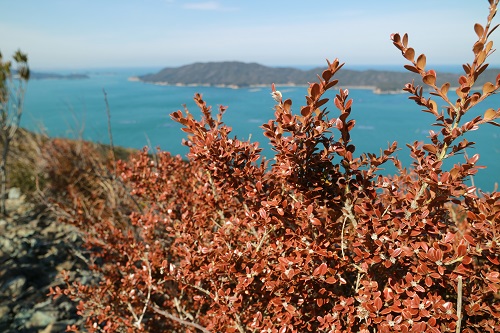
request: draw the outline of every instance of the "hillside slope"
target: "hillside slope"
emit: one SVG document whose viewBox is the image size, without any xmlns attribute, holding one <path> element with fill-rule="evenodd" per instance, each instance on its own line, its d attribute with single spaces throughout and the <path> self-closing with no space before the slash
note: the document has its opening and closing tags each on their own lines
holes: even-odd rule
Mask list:
<svg viewBox="0 0 500 333">
<path fill-rule="evenodd" d="M 245 87 L 263 85 L 270 85 L 271 83 L 293 85 L 305 85 L 309 82 L 315 81 L 317 75 L 322 73 L 324 69 L 320 67 L 308 70 L 304 70 L 288 67 L 270 67 L 255 63 L 248 63 L 232 61 L 230 62 L 199 62 L 179 67 L 167 67 L 156 73 L 139 76 L 135 79 L 149 83 L 175 85 L 198 85 L 240 87 Z M 342 69 L 337 76 L 341 87 L 369 87 L 379 92 L 398 91 L 402 89 L 406 83 L 414 79 L 417 83 L 419 78 L 416 74 L 406 71 L 402 72 L 390 71 L 368 70 L 361 71 Z M 457 80 L 459 75 L 450 73 L 438 73 L 438 83 L 450 82 L 452 86 L 458 86 Z M 482 76 L 478 86 L 487 81 L 494 82 L 500 69 L 488 69 Z"/>
</svg>

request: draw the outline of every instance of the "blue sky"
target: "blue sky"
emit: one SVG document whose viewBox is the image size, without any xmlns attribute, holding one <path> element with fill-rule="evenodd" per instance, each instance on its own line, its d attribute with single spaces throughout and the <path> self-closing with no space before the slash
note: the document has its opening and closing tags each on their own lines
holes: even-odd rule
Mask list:
<svg viewBox="0 0 500 333">
<path fill-rule="evenodd" d="M 352 0 L 280 1 L 258 0 L 249 1 L 223 0 L 0 0 L 0 51 L 6 58 L 19 48 L 28 54 L 31 67 L 37 69 L 67 69 L 111 67 L 161 67 L 182 65 L 198 61 L 214 61 L 237 60 L 275 66 L 304 65 L 322 65 L 326 59 L 338 58 L 349 65 L 404 65 L 405 61 L 388 37 L 394 32 L 409 32 L 410 44 L 419 53 L 426 53 L 429 65 L 458 64 L 472 61 L 471 47 L 475 39 L 473 28 L 475 21 L 484 24 L 488 8 L 488 0 L 421 0 L 417 1 L 395 0 Z M 500 64 L 499 56 L 496 52 L 490 59 L 491 63 Z M 493 35 L 494 42 L 499 39 L 500 30 Z"/>
</svg>

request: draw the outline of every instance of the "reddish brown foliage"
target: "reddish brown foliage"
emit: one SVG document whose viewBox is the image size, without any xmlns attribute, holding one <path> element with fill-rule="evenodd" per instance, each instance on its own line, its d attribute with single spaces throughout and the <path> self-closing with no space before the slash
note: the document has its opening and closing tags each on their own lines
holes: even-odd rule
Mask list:
<svg viewBox="0 0 500 333">
<path fill-rule="evenodd" d="M 369 153 L 356 156 L 350 133 L 356 122 L 350 118 L 352 103 L 347 90 L 340 90 L 331 102 L 323 95 L 336 85 L 335 74 L 343 66 L 335 59 L 310 87 L 300 114 L 292 114 L 292 103 L 273 87 L 272 94 L 276 101 L 275 117 L 262 127 L 276 154 L 271 166 L 261 159 L 258 144 L 229 138 L 231 129 L 222 122 L 223 106 L 215 118 L 200 94 L 194 97 L 202 112 L 202 120 L 196 120 L 187 110 L 174 112 L 171 117 L 180 123 L 188 134 L 189 163 L 159 151 L 154 160 L 145 151 L 128 164 L 120 163 L 119 172 L 144 211 L 130 214 L 134 232 L 127 232 L 105 219 L 100 220 L 107 228 L 95 228 L 89 239 L 103 242 L 89 242 L 99 249 L 100 266 L 93 267 L 102 277 L 99 285 L 73 285 L 64 290 L 54 290 L 54 294 L 66 293 L 78 300 L 90 332 L 98 331 L 273 332 L 495 332 L 500 331 L 499 273 L 499 250 L 500 192 L 480 193 L 464 181 L 478 171 L 478 155 L 467 157 L 447 170 L 443 169 L 443 161 L 473 145 L 461 136 L 487 122 L 495 125 L 500 111 L 489 110 L 462 125 L 461 119 L 470 109 L 500 88 L 500 80 L 484 85 L 480 91 L 472 90 L 475 80 L 485 68 L 485 59 L 491 54 L 490 27 L 498 2 L 492 0 L 486 27 L 475 25 L 479 40 L 474 44 L 474 61 L 464 66 L 465 75 L 459 78 L 456 102 L 448 98 L 449 83 L 436 87 L 436 72 L 425 68 L 425 55 L 415 56 L 415 51 L 408 46 L 408 36 L 392 35 L 395 45 L 411 63 L 406 68 L 421 75 L 423 83 L 446 105 L 441 112 L 436 101 L 424 95 L 423 87 L 410 83 L 404 88 L 413 100 L 434 116 L 439 132 L 430 131 L 430 143 L 409 143 L 413 165 L 406 170 L 392 154 L 398 146 L 395 142 L 378 155 Z M 378 168 L 385 163 L 393 163 L 399 172 L 393 176 L 381 176 Z M 335 116 L 329 117 L 328 106 L 337 108 Z M 83 224 L 78 214 L 72 223 Z"/>
</svg>

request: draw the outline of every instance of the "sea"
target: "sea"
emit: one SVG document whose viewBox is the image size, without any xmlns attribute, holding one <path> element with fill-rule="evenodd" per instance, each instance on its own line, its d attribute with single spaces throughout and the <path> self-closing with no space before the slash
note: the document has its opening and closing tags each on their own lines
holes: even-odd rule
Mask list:
<svg viewBox="0 0 500 333">
<path fill-rule="evenodd" d="M 274 155 L 267 138 L 263 136 L 262 125 L 273 118 L 275 103 L 270 94 L 270 87 L 253 87 L 236 89 L 200 86 L 163 86 L 128 80 L 130 77 L 157 72 L 160 68 L 115 68 L 57 72 L 63 75 L 72 72 L 87 74 L 90 79 L 58 79 L 30 80 L 27 88 L 21 126 L 33 131 L 41 132 L 53 137 L 81 138 L 101 143 L 109 143 L 106 98 L 108 103 L 113 141 L 115 145 L 140 149 L 146 147 L 168 151 L 174 155 L 186 156 L 189 149 L 181 144 L 187 134 L 181 131 L 181 126 L 170 118 L 170 113 L 187 107 L 198 119 L 201 115 L 193 100 L 194 93 L 201 93 L 206 102 L 217 112 L 220 105 L 228 107 L 223 119 L 225 123 L 233 129 L 232 134 L 240 140 L 258 141 L 266 158 L 272 159 Z M 349 89 L 349 95 L 353 100 L 351 118 L 356 120 L 356 125 L 350 135 L 356 148 L 355 156 L 365 152 L 378 153 L 396 140 L 400 149 L 396 154 L 406 167 L 412 163 L 406 143 L 418 141 L 429 142 L 428 136 L 431 129 L 437 132 L 441 129 L 433 125 L 434 116 L 424 112 L 412 101 L 408 99 L 408 94 L 375 94 L 369 89 Z M 475 146 L 466 150 L 468 156 L 479 154 L 480 158 L 477 164 L 484 166 L 468 183 L 474 183 L 481 191 L 492 192 L 500 181 L 500 128 L 486 123 L 476 131 L 468 132 L 465 139 L 475 142 Z M 299 113 L 307 92 L 306 86 L 277 86 L 285 98 L 293 100 L 292 112 Z M 488 108 L 498 109 L 500 105 L 500 95 L 494 95 L 476 107 L 465 117 L 465 121 L 483 113 Z M 459 155 L 446 162 L 445 167 L 464 161 L 464 155 Z M 326 106 L 330 110 L 329 117 L 337 117 L 338 111 L 331 100 Z M 379 174 L 392 174 L 396 170 L 388 164 Z M 334 97 L 335 91 L 327 96 Z M 335 138 L 339 134 L 332 131 Z"/>
</svg>

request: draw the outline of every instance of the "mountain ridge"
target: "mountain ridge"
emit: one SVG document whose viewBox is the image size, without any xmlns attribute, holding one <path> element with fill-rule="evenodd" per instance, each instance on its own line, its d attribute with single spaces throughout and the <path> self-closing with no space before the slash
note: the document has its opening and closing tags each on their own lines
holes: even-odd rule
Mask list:
<svg viewBox="0 0 500 333">
<path fill-rule="evenodd" d="M 267 85 L 274 83 L 280 85 L 306 85 L 310 82 L 317 82 L 317 75 L 321 75 L 325 67 L 317 67 L 312 69 L 304 70 L 291 67 L 272 67 L 259 64 L 254 62 L 250 63 L 235 61 L 224 61 L 220 62 L 198 62 L 178 67 L 166 67 L 158 72 L 130 78 L 133 80 L 162 85 L 200 85 L 239 88 Z M 359 70 L 341 69 L 336 75 L 340 87 L 359 87 L 370 88 L 379 93 L 400 92 L 405 84 L 414 80 L 419 83 L 420 76 L 414 73 L 383 70 Z M 487 81 L 495 82 L 496 76 L 500 71 L 500 69 L 487 69 L 476 83 L 481 84 Z M 437 73 L 438 83 L 450 82 L 454 86 L 460 75 L 451 73 Z"/>
</svg>

